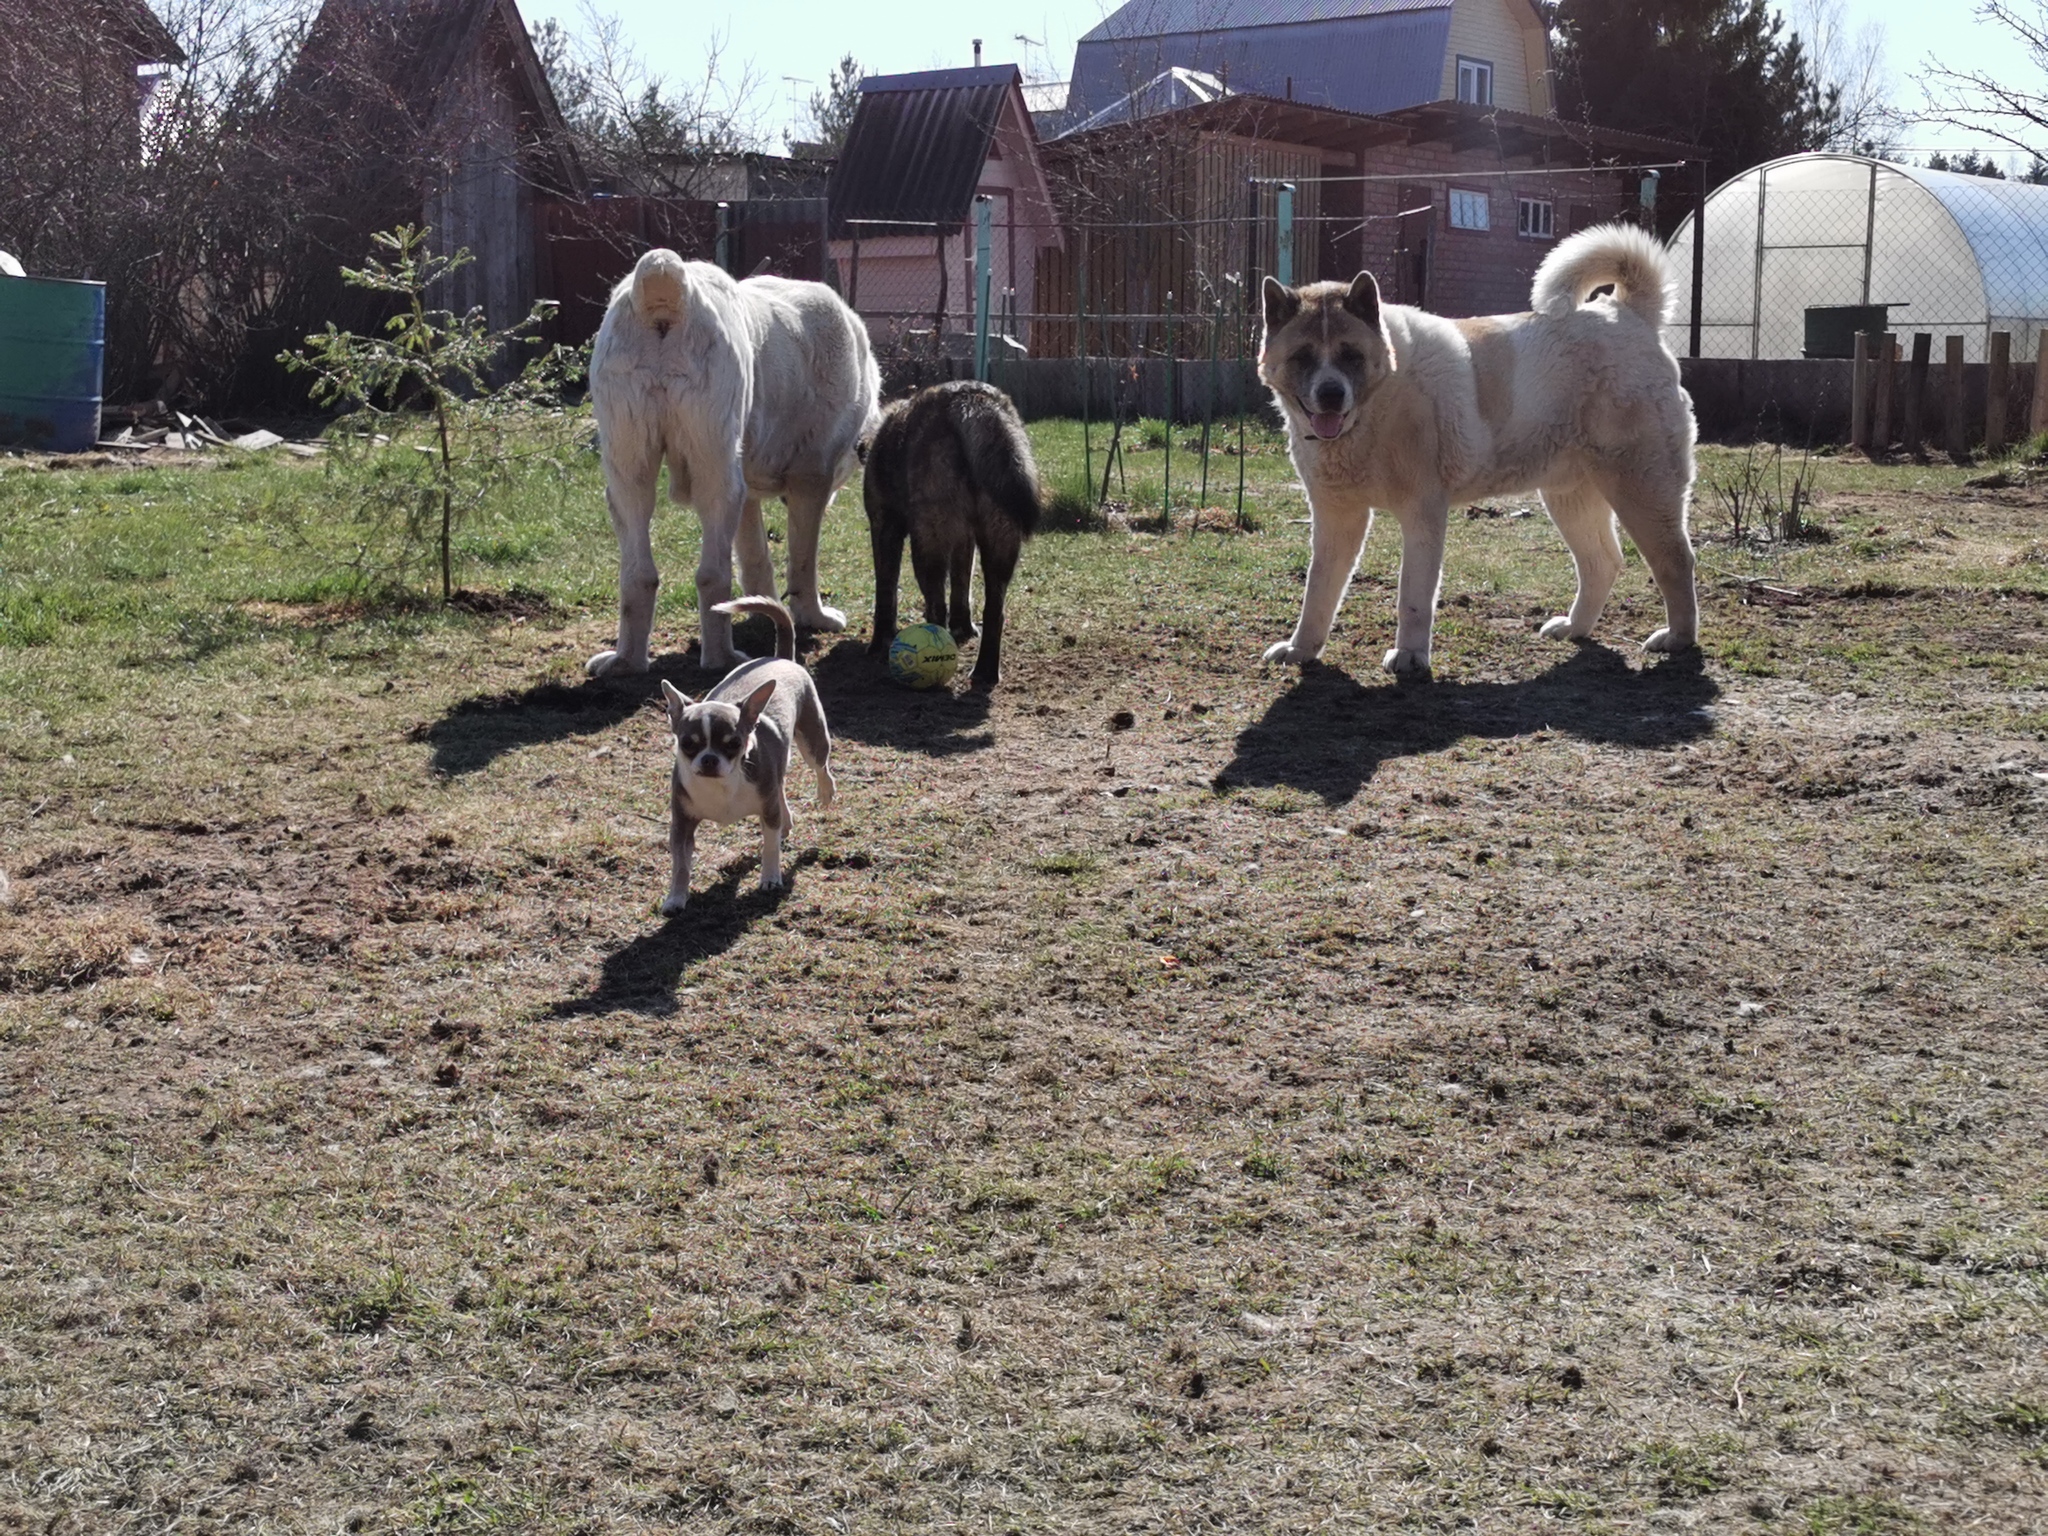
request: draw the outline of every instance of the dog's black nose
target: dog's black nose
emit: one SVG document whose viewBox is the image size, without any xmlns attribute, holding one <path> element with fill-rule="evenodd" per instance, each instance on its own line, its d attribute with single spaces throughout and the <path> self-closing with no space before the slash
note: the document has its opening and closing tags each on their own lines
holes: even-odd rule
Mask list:
<svg viewBox="0 0 2048 1536">
<path fill-rule="evenodd" d="M 1339 412 L 1345 407 L 1345 392 L 1341 385 L 1330 383 L 1324 383 L 1315 390 L 1315 403 L 1320 410 L 1327 412 Z"/>
</svg>

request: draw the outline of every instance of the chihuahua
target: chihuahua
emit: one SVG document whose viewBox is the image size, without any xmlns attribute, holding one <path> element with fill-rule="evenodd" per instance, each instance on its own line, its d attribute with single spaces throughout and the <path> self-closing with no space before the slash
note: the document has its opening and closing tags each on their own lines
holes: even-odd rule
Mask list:
<svg viewBox="0 0 2048 1536">
<path fill-rule="evenodd" d="M 676 743 L 671 799 L 671 887 L 660 908 L 664 917 L 678 914 L 687 906 L 697 827 L 704 820 L 723 825 L 758 816 L 762 828 L 761 889 L 781 888 L 781 845 L 793 822 L 785 790 L 793 741 L 816 775 L 819 809 L 831 806 L 836 788 L 830 766 L 831 738 L 822 706 L 809 672 L 796 660 L 795 622 L 783 604 L 770 597 L 747 597 L 719 605 L 713 611 L 734 616 L 769 616 L 776 628 L 776 657 L 744 661 L 696 702 L 664 678 L 662 687 Z"/>
</svg>

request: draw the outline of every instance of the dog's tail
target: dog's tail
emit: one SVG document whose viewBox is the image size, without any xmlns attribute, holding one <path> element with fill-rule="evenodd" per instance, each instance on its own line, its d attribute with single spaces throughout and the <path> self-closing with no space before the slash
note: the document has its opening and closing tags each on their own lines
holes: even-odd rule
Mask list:
<svg viewBox="0 0 2048 1536">
<path fill-rule="evenodd" d="M 672 250 L 657 248 L 644 253 L 636 265 L 632 279 L 632 298 L 635 311 L 642 322 L 663 331 L 684 319 L 687 306 L 687 276 L 683 259 Z"/>
<path fill-rule="evenodd" d="M 772 620 L 776 630 L 775 655 L 779 660 L 796 661 L 796 631 L 793 617 L 783 603 L 772 597 L 758 596 L 745 596 L 713 607 L 713 611 L 735 617 L 764 616 Z"/>
<path fill-rule="evenodd" d="M 976 484 L 1015 526 L 1021 537 L 1031 537 L 1041 517 L 1042 505 L 1038 473 L 1028 437 L 1008 398 L 992 388 L 986 392 L 994 398 L 955 416 Z"/>
<path fill-rule="evenodd" d="M 1612 224 L 1583 231 L 1564 240 L 1544 259 L 1533 280 L 1531 306 L 1538 314 L 1565 315 L 1579 307 L 1596 288 L 1612 284 L 1618 303 L 1656 327 L 1668 323 L 1667 307 L 1671 297 L 1671 268 L 1663 246 L 1649 233 L 1631 226 Z"/>
</svg>

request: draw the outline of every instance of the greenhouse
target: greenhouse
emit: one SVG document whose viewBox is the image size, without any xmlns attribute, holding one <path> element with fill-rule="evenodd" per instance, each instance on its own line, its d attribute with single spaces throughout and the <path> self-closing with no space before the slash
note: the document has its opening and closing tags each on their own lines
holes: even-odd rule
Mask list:
<svg viewBox="0 0 2048 1536">
<path fill-rule="evenodd" d="M 1757 166 L 1712 191 L 1705 212 L 1700 349 L 1701 356 L 1770 359 L 1845 355 L 1847 338 L 1865 323 L 1847 307 L 1882 306 L 1903 347 L 1915 332 L 1932 333 L 1934 357 L 1943 356 L 1942 336 L 1961 335 L 1967 361 L 1984 361 L 1992 332 L 2010 331 L 2014 361 L 2034 359 L 2040 329 L 2048 323 L 2048 186 L 1943 172 L 1849 155 L 1801 154 Z M 1688 350 L 1694 219 L 1689 215 L 1671 240 L 1679 286 L 1668 340 L 1680 356 Z"/>
</svg>

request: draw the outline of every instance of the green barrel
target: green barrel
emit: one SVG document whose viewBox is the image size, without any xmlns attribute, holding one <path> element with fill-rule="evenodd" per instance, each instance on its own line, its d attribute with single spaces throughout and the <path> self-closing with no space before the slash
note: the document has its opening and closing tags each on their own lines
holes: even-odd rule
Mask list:
<svg viewBox="0 0 2048 1536">
<path fill-rule="evenodd" d="M 0 275 L 0 445 L 66 453 L 87 450 L 100 438 L 106 299 L 104 283 Z"/>
</svg>

